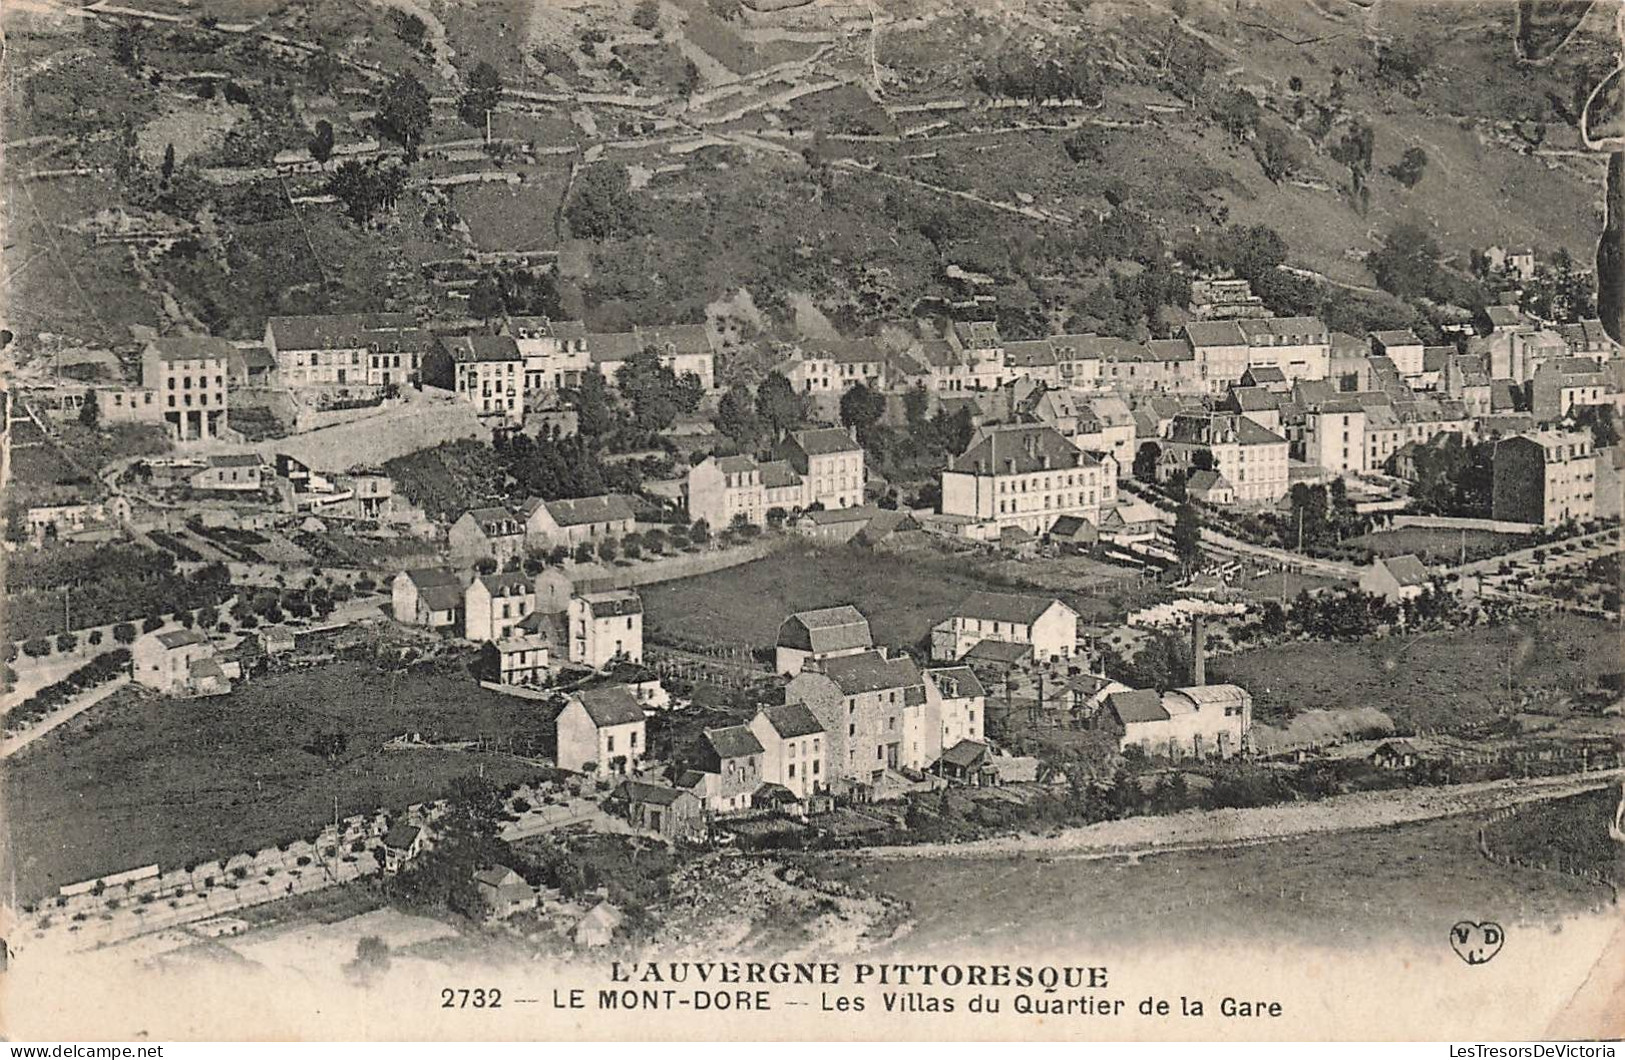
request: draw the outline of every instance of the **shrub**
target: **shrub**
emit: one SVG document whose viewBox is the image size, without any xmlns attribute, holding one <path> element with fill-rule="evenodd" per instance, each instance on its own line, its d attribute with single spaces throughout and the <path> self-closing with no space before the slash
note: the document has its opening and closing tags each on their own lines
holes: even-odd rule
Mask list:
<svg viewBox="0 0 1625 1060">
<path fill-rule="evenodd" d="M 51 651 L 51 643 L 49 639 L 44 637 L 34 637 L 24 642 L 22 648 L 24 654 L 32 658 L 39 658 L 49 655 Z"/>
<path fill-rule="evenodd" d="M 122 645 L 128 645 L 136 639 L 137 631 L 134 625 L 128 622 L 121 622 L 114 626 L 112 632 L 115 641 Z"/>
<path fill-rule="evenodd" d="M 58 635 L 55 642 L 57 651 L 63 654 L 70 653 L 76 650 L 78 646 L 78 638 L 73 634 L 64 632 Z"/>
</svg>

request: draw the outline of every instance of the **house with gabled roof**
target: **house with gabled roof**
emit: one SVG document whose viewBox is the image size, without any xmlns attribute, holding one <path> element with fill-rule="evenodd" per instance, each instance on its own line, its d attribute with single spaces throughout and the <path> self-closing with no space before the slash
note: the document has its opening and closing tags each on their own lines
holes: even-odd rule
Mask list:
<svg viewBox="0 0 1625 1060">
<path fill-rule="evenodd" d="M 704 832 L 704 810 L 698 796 L 689 790 L 643 780 L 629 779 L 621 782 L 610 795 L 609 807 L 622 816 L 634 827 L 671 839 L 690 838 Z"/>
<path fill-rule="evenodd" d="M 583 542 L 596 542 L 608 538 L 619 538 L 631 532 L 635 525 L 635 513 L 627 498 L 617 493 L 578 498 L 544 501 L 533 497 L 522 505 L 519 514 L 523 516 L 527 545 L 534 548 L 574 547 Z"/>
<path fill-rule="evenodd" d="M 703 808 L 714 815 L 750 810 L 754 793 L 764 782 L 764 765 L 765 749 L 750 726 L 742 724 L 704 730 L 696 755 L 696 767 L 705 777 L 702 801 Z"/>
<path fill-rule="evenodd" d="M 1196 468 L 1199 453 L 1209 453 L 1213 466 L 1232 484 L 1237 502 L 1274 502 L 1286 495 L 1289 483 L 1288 444 L 1285 438 L 1242 414 L 1186 412 L 1176 415 L 1162 449 L 1159 479 L 1177 470 L 1187 475 Z"/>
<path fill-rule="evenodd" d="M 491 642 L 504 640 L 513 634 L 524 618 L 537 608 L 534 583 L 530 577 L 518 571 L 479 575 L 470 582 L 464 593 L 464 637 L 477 642 Z"/>
<path fill-rule="evenodd" d="M 910 766 L 905 751 L 905 711 L 922 708 L 925 703 L 924 679 L 913 661 L 906 656 L 888 657 L 884 651 L 877 650 L 854 655 L 835 657 L 813 664 L 791 679 L 786 689 L 786 703 L 806 705 L 827 732 L 830 780 L 872 784 L 889 771 Z"/>
<path fill-rule="evenodd" d="M 218 657 L 214 646 L 205 634 L 195 629 L 180 629 L 170 631 L 149 633 L 137 639 L 131 646 L 132 676 L 137 683 L 171 696 L 188 697 L 227 694 L 231 689 L 231 680 Z"/>
<path fill-rule="evenodd" d="M 661 364 L 679 377 L 694 375 L 706 391 L 715 388 L 715 348 L 706 324 L 677 324 L 649 327 L 634 327 L 628 332 L 586 334 L 585 341 L 592 365 L 612 387 L 616 385 L 620 370 L 636 355 L 647 349 L 654 350 Z"/>
<path fill-rule="evenodd" d="M 275 316 L 267 318 L 262 345 L 273 361 L 279 382 L 290 387 L 343 387 L 405 385 L 421 371 L 423 357 L 434 346 L 433 336 L 419 327 L 412 314 L 397 312 Z"/>
<path fill-rule="evenodd" d="M 1219 472 L 1212 470 L 1198 470 L 1191 473 L 1186 483 L 1186 493 L 1191 499 L 1205 504 L 1224 505 L 1234 503 L 1235 499 L 1234 487 Z"/>
<path fill-rule="evenodd" d="M 1388 557 L 1376 557 L 1371 566 L 1361 572 L 1358 585 L 1361 591 L 1369 595 L 1380 597 L 1395 605 L 1422 595 L 1432 579 L 1425 565 L 1414 553 Z"/>
<path fill-rule="evenodd" d="M 442 337 L 436 347 L 424 356 L 420 375 L 424 385 L 450 391 L 474 407 L 476 415 L 515 424 L 523 423 L 525 411 L 523 383 L 525 361 L 513 336 L 478 334 Z"/>
<path fill-rule="evenodd" d="M 1003 642 L 1021 646 L 1027 659 L 1044 660 L 1069 658 L 1076 652 L 1078 612 L 1058 599 L 1022 594 L 977 591 L 970 594 L 955 607 L 952 615 L 932 629 L 932 658 L 949 662 L 958 661 L 982 641 Z"/>
<path fill-rule="evenodd" d="M 947 749 L 964 740 L 982 741 L 984 737 L 986 718 L 986 688 L 970 666 L 927 667 L 924 671 L 926 699 L 926 709 L 921 711 L 917 738 L 921 744 L 915 752 L 926 764 L 934 761 Z"/>
<path fill-rule="evenodd" d="M 851 604 L 794 613 L 781 624 L 775 646 L 775 671 L 786 676 L 793 676 L 801 671 L 805 663 L 845 655 L 857 654 L 874 648 L 872 634 L 867 619 Z"/>
<path fill-rule="evenodd" d="M 476 869 L 471 875 L 476 891 L 480 896 L 492 920 L 504 919 L 519 911 L 534 906 L 537 900 L 535 890 L 512 868 L 505 866 L 487 866 Z"/>
<path fill-rule="evenodd" d="M 393 617 L 400 623 L 440 628 L 461 626 L 465 587 L 462 576 L 450 568 L 407 569 L 396 575 L 391 584 Z"/>
<path fill-rule="evenodd" d="M 1252 699 L 1240 686 L 1223 684 L 1176 688 L 1160 694 L 1152 689 L 1139 689 L 1109 693 L 1101 717 L 1107 725 L 1120 732 L 1119 749 L 1137 747 L 1149 754 L 1175 759 L 1229 757 L 1243 751 L 1251 724 Z"/>
<path fill-rule="evenodd" d="M 845 428 L 815 428 L 792 432 L 779 447 L 777 457 L 787 462 L 804 482 L 804 507 L 819 505 L 826 509 L 849 508 L 863 504 L 866 476 L 864 451 L 852 432 Z"/>
<path fill-rule="evenodd" d="M 571 598 L 567 609 L 569 661 L 601 670 L 615 662 L 641 662 L 643 657 L 643 606 L 639 593 L 629 588 L 579 594 Z"/>
<path fill-rule="evenodd" d="M 526 541 L 526 524 L 523 518 L 505 507 L 483 507 L 465 511 L 448 529 L 448 550 L 455 563 L 472 564 L 482 559 L 495 559 L 499 565 L 523 554 Z"/>
<path fill-rule="evenodd" d="M 555 722 L 558 767 L 569 771 L 625 774 L 634 771 L 647 751 L 645 713 L 633 694 L 623 686 L 605 685 L 579 690 L 572 694 Z"/>
<path fill-rule="evenodd" d="M 802 800 L 823 790 L 828 782 L 825 761 L 825 727 L 803 702 L 759 708 L 749 723 L 749 729 L 763 749 L 761 771 L 762 782 L 780 785 Z"/>
<path fill-rule="evenodd" d="M 991 537 L 1008 525 L 1036 534 L 1045 534 L 1060 515 L 1076 515 L 1097 523 L 1101 506 L 1115 502 L 1117 465 L 1112 456 L 1083 451 L 1047 424 L 984 428 L 942 473 L 942 514 L 963 517 L 987 527 Z"/>
</svg>

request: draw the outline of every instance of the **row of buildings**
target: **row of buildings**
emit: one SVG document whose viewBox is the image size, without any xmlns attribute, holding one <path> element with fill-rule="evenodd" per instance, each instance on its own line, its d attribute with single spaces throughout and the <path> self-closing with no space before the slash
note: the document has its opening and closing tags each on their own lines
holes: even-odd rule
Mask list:
<svg viewBox="0 0 1625 1060">
<path fill-rule="evenodd" d="M 777 509 L 786 514 L 817 508 L 830 510 L 856 507 L 863 503 L 866 480 L 865 453 L 852 433 L 845 428 L 816 428 L 791 432 L 775 450 L 774 459 L 762 460 L 746 455 L 721 457 L 711 456 L 690 468 L 681 490 L 689 516 L 720 530 L 740 519 L 755 526 L 765 526 L 769 512 Z"/>
</svg>

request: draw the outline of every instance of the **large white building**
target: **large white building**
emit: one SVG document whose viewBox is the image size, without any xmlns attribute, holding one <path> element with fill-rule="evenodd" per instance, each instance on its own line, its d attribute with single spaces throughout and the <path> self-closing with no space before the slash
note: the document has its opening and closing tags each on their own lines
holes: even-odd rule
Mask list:
<svg viewBox="0 0 1625 1060">
<path fill-rule="evenodd" d="M 1002 528 L 1015 527 L 1039 536 L 1047 531 L 1061 515 L 1074 515 L 1098 525 L 1101 509 L 1115 504 L 1117 473 L 1115 458 L 1082 451 L 1049 425 L 1018 425 L 983 429 L 941 475 L 941 512 Z"/>
<path fill-rule="evenodd" d="M 957 661 L 977 645 L 985 641 L 1009 643 L 1025 648 L 1028 657 L 1039 661 L 1070 658 L 1076 652 L 1078 615 L 1074 609 L 1057 599 L 1013 593 L 973 592 L 955 607 L 953 614 L 932 629 L 932 657 L 944 661 Z"/>
</svg>

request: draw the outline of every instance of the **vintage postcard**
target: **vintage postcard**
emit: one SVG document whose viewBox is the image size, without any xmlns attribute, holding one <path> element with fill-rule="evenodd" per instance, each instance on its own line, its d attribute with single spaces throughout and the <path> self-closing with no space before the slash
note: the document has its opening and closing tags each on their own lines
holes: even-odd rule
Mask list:
<svg viewBox="0 0 1625 1060">
<path fill-rule="evenodd" d="M 966 1039 L 1595 1042 L 1625 1037 L 1625 659 L 1621 659 L 1620 534 L 1625 442 L 1625 7 L 1599 0 L 3 0 L 1 283 L 0 1035 L 11 1041 Z"/>
</svg>

